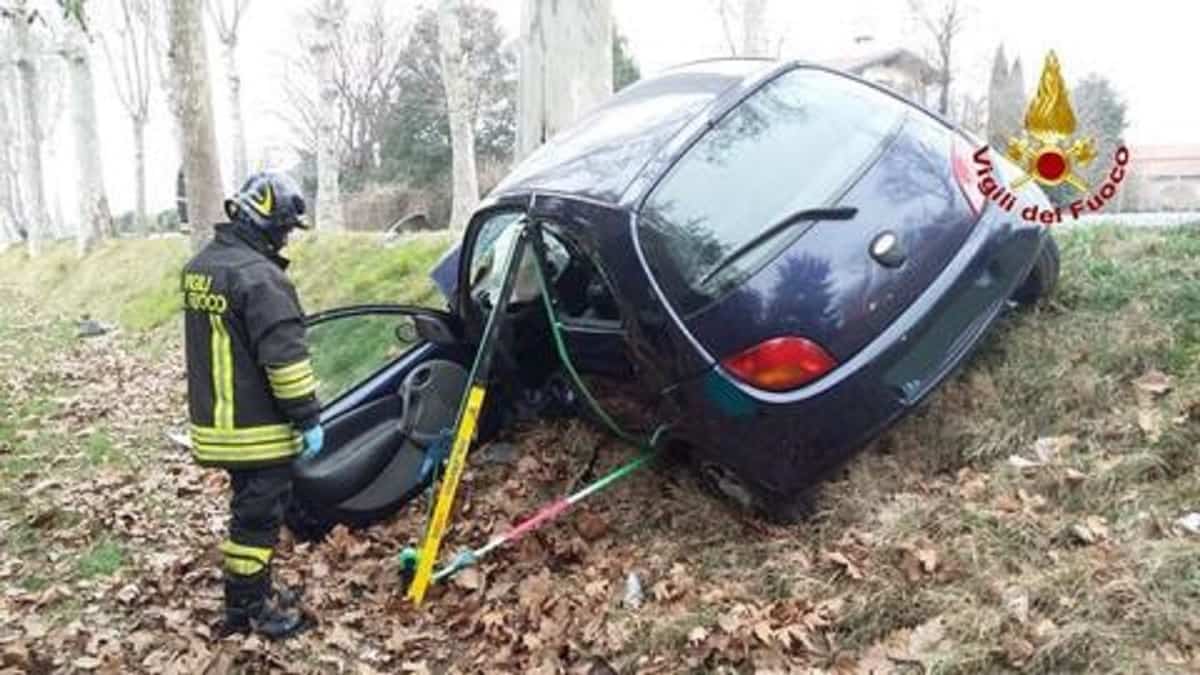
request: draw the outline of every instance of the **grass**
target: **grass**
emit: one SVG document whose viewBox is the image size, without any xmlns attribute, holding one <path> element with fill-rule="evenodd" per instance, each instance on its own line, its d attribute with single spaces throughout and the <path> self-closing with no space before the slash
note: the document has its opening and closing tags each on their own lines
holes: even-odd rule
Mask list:
<svg viewBox="0 0 1200 675">
<path fill-rule="evenodd" d="M 179 272 L 190 256 L 188 241 L 177 236 L 157 239 L 107 241 L 81 261 L 70 243 L 50 244 L 39 258 L 31 261 L 20 246 L 0 253 L 0 283 L 30 297 L 39 297 L 49 311 L 75 317 L 85 314 L 138 332 L 170 325 L 180 314 Z M 303 304 L 310 313 L 342 305 L 364 303 L 392 303 L 440 306 L 444 305 L 426 274 L 452 241 L 445 234 L 415 235 L 398 246 L 384 247 L 376 234 L 324 234 L 299 237 L 285 252 L 292 261 L 289 272 L 297 286 Z"/>
<path fill-rule="evenodd" d="M 123 566 L 126 556 L 124 549 L 121 545 L 110 539 L 105 538 L 98 541 L 80 557 L 77 563 L 78 574 L 83 579 L 90 579 L 96 577 L 105 577 L 113 575 Z"/>
</svg>

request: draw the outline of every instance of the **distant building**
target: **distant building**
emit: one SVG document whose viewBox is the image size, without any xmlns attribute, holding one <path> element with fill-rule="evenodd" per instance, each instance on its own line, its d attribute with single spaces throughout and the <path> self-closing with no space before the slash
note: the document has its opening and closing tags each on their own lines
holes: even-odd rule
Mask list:
<svg viewBox="0 0 1200 675">
<path fill-rule="evenodd" d="M 1137 209 L 1141 210 L 1160 211 L 1191 211 L 1200 210 L 1200 145 L 1151 145 L 1130 147 L 1130 174 L 1138 183 Z"/>
<path fill-rule="evenodd" d="M 928 99 L 930 92 L 936 91 L 936 70 L 924 59 L 912 51 L 902 48 L 893 48 L 866 52 L 852 56 L 841 57 L 823 62 L 829 66 L 854 74 L 864 79 L 892 90 L 914 101 L 927 105 L 933 102 Z"/>
</svg>

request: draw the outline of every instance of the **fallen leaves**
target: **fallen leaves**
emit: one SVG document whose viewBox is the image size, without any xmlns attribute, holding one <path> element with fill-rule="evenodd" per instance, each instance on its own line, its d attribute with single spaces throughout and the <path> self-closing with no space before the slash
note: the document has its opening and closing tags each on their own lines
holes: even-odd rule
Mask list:
<svg viewBox="0 0 1200 675">
<path fill-rule="evenodd" d="M 940 559 L 938 551 L 924 538 L 915 542 L 905 543 L 898 546 L 902 554 L 900 566 L 907 580 L 911 583 L 915 583 L 928 576 L 932 575 L 938 570 Z"/>
<path fill-rule="evenodd" d="M 1079 543 L 1087 545 L 1096 544 L 1109 538 L 1109 529 L 1103 517 L 1094 516 L 1088 516 L 1084 521 L 1071 524 L 1070 531 Z"/>
<path fill-rule="evenodd" d="M 436 587 L 420 612 L 409 606 L 391 560 L 419 531 L 427 505 L 419 502 L 392 521 L 363 532 L 338 527 L 323 544 L 284 544 L 275 571 L 288 584 L 302 583 L 320 625 L 289 644 L 214 635 L 221 608 L 220 572 L 213 548 L 225 531 L 227 488 L 224 473 L 200 470 L 153 433 L 180 415 L 183 383 L 173 352 L 153 361 L 118 339 L 65 348 L 61 362 L 38 373 L 0 373 L 3 385 L 64 385 L 54 409 L 23 418 L 18 433 L 0 437 L 0 460 L 51 438 L 67 450 L 23 469 L 19 482 L 25 502 L 17 514 L 0 511 L 0 538 L 34 532 L 48 554 L 35 560 L 48 572 L 33 588 L 18 587 L 34 567 L 33 558 L 0 557 L 0 670 L 35 671 L 206 673 L 249 672 L 699 672 L 801 672 L 818 667 L 847 672 L 913 672 L 948 662 L 961 633 L 955 621 L 981 616 L 1004 627 L 982 647 L 997 666 L 1024 667 L 1071 628 L 1054 609 L 1131 592 L 1116 582 L 1069 597 L 1043 577 L 1057 566 L 1127 554 L 1124 522 L 1089 502 L 1086 490 L 1061 490 L 1090 480 L 1107 489 L 1106 462 L 1120 459 L 1105 439 L 1149 436 L 1126 405 L 1104 421 L 1083 420 L 1054 435 L 1032 437 L 1021 427 L 975 456 L 948 451 L 931 472 L 922 462 L 929 448 L 896 448 L 873 469 L 903 487 L 872 503 L 873 485 L 845 480 L 814 521 L 792 528 L 752 526 L 684 485 L 674 468 L 643 476 Z M 504 461 L 474 463 L 448 539 L 454 547 L 481 543 L 545 499 L 562 493 L 586 458 L 570 449 L 592 447 L 583 425 L 547 424 L 515 433 Z M 129 559 L 118 573 L 81 582 L 53 574 L 73 569 L 73 552 L 86 550 L 102 535 L 124 543 Z M 1191 393 L 1186 384 L 1152 372 L 1120 389 L 1151 412 Z M 102 462 L 83 473 L 61 470 L 104 437 L 133 458 L 133 466 Z M 1162 539 L 1200 536 L 1200 514 L 1151 514 Z M 955 603 L 968 595 L 954 574 L 996 574 L 997 585 L 962 613 Z M 1195 663 L 1196 639 L 1172 635 L 1160 656 L 1169 664 Z M 636 607 L 622 604 L 630 572 L 639 579 Z M 987 376 L 988 396 L 1001 399 L 1003 379 Z M 618 461 L 627 450 L 605 448 L 600 463 Z M 856 616 L 860 598 L 880 599 Z"/>
<path fill-rule="evenodd" d="M 1171 391 L 1172 387 L 1172 381 L 1170 377 L 1157 369 L 1148 371 L 1133 381 L 1134 385 L 1138 391 L 1153 396 L 1161 396 Z"/>
</svg>

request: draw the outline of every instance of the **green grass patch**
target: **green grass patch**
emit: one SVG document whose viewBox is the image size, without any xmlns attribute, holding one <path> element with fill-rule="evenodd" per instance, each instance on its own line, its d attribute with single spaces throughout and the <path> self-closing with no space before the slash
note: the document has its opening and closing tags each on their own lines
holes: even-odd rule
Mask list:
<svg viewBox="0 0 1200 675">
<path fill-rule="evenodd" d="M 99 466 L 109 464 L 121 459 L 119 452 L 110 436 L 105 431 L 98 431 L 88 436 L 84 445 L 84 451 L 87 463 L 92 466 Z"/>
<path fill-rule="evenodd" d="M 105 321 L 115 321 L 126 329 L 147 330 L 164 326 L 178 317 L 182 308 L 178 274 L 191 255 L 188 241 L 180 236 L 155 239 L 107 241 L 81 260 L 70 243 L 49 244 L 41 257 L 30 260 L 22 246 L 0 253 L 0 282 L 29 297 L 37 297 L 48 310 L 74 317 L 86 314 Z M 393 246 L 383 247 L 377 234 L 320 234 L 299 237 L 284 253 L 293 260 L 288 272 L 296 284 L 304 307 L 311 313 L 338 306 L 365 303 L 389 303 L 445 306 L 427 274 L 454 239 L 449 235 L 423 233 Z"/>
<path fill-rule="evenodd" d="M 126 555 L 122 546 L 113 540 L 105 538 L 98 541 L 87 551 L 81 555 L 77 563 L 77 571 L 80 577 L 85 579 L 110 576 L 116 573 L 125 563 Z"/>
</svg>

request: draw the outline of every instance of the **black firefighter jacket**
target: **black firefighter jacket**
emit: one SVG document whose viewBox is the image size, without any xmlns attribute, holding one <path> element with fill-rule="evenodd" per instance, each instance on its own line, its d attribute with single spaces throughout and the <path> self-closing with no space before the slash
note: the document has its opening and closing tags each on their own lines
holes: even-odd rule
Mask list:
<svg viewBox="0 0 1200 675">
<path fill-rule="evenodd" d="M 318 422 L 320 407 L 316 394 L 317 384 L 306 347 L 303 314 L 295 289 L 285 274 L 287 261 L 273 252 L 261 234 L 238 224 L 218 224 L 214 239 L 186 265 L 182 276 L 191 439 L 194 457 L 201 465 L 249 468 L 288 462 L 301 448 L 300 431 Z"/>
</svg>

